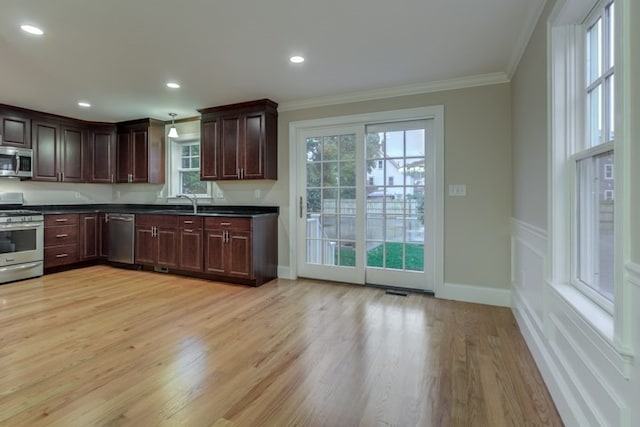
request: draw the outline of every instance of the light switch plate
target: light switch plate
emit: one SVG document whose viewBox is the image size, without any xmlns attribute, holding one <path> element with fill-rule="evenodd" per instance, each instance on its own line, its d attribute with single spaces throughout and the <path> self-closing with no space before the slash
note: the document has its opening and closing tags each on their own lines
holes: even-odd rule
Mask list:
<svg viewBox="0 0 640 427">
<path fill-rule="evenodd" d="M 450 185 L 448 186 L 448 190 L 449 196 L 456 197 L 462 197 L 466 196 L 466 185 L 464 184 L 461 184 L 457 185 Z"/>
</svg>

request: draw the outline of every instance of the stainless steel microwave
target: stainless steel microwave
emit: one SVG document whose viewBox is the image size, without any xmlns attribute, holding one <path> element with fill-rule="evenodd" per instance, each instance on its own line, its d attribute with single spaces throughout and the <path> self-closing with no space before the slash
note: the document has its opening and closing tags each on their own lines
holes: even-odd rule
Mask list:
<svg viewBox="0 0 640 427">
<path fill-rule="evenodd" d="M 0 146 L 0 177 L 6 177 L 29 178 L 33 177 L 33 154 L 32 149 L 19 148 L 4 146 Z"/>
</svg>

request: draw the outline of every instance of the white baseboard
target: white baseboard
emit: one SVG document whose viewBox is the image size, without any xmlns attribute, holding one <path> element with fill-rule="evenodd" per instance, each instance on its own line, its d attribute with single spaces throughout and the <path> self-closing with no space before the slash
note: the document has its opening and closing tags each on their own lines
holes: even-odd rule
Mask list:
<svg viewBox="0 0 640 427">
<path fill-rule="evenodd" d="M 292 277 L 292 272 L 290 266 L 279 265 L 277 270 L 278 278 L 289 279 L 295 279 L 295 277 Z"/>
<path fill-rule="evenodd" d="M 436 297 L 446 299 L 460 301 L 483 304 L 496 306 L 511 307 L 511 289 L 494 288 L 464 284 L 460 284 L 444 283 L 442 290 Z"/>
</svg>

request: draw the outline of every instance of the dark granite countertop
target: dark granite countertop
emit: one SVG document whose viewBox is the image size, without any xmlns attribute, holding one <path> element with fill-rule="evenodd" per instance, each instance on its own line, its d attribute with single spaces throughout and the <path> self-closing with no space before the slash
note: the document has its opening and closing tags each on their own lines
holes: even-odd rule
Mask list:
<svg viewBox="0 0 640 427">
<path fill-rule="evenodd" d="M 137 204 L 74 204 L 70 205 L 25 205 L 20 208 L 39 211 L 45 214 L 95 213 L 95 212 L 118 213 L 172 215 L 193 215 L 193 211 L 191 205 L 165 205 L 149 204 L 145 205 Z M 275 214 L 279 214 L 279 207 L 275 206 L 219 206 L 205 205 L 203 206 L 198 206 L 198 216 L 218 216 L 253 217 L 262 215 Z"/>
</svg>

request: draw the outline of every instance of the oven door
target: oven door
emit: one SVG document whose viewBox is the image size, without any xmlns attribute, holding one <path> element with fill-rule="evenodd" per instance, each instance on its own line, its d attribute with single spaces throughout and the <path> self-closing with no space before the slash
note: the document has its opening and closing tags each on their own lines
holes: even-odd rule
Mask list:
<svg viewBox="0 0 640 427">
<path fill-rule="evenodd" d="M 40 221 L 31 223 L 9 224 L 4 223 L 0 224 L 0 267 L 3 267 L 18 264 L 32 263 L 43 260 L 43 242 L 44 238 L 43 225 Z"/>
</svg>

